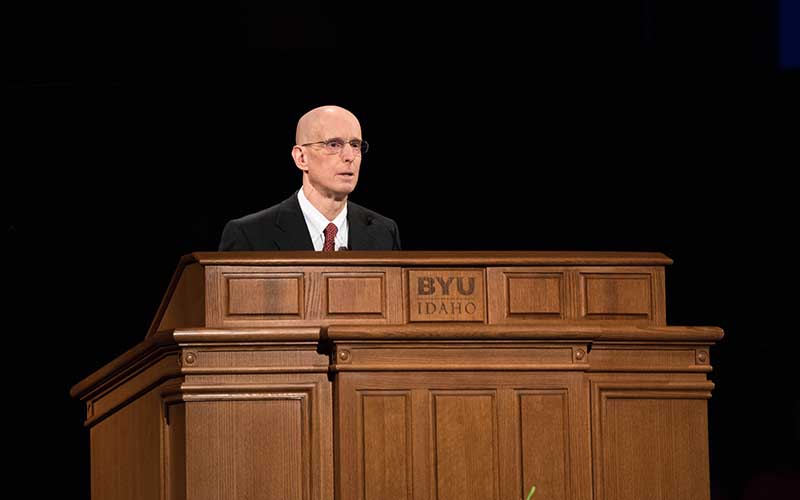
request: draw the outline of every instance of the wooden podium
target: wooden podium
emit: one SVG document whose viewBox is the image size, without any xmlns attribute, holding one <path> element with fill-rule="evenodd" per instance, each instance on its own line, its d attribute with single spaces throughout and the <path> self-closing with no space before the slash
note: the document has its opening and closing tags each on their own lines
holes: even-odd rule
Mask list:
<svg viewBox="0 0 800 500">
<path fill-rule="evenodd" d="M 85 402 L 91 442 L 92 499 L 215 500 L 243 499 L 306 500 L 520 500 L 536 485 L 534 500 L 709 500 L 707 400 L 711 393 L 709 348 L 724 335 L 719 328 L 666 326 L 664 268 L 671 260 L 659 253 L 407 252 L 265 252 L 261 253 L 194 253 L 182 259 L 145 340 L 75 386 L 70 393 Z"/>
</svg>

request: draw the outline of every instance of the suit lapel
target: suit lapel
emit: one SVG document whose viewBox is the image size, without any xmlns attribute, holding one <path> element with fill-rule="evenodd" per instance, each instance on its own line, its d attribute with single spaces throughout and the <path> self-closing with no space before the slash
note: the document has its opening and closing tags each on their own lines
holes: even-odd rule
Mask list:
<svg viewBox="0 0 800 500">
<path fill-rule="evenodd" d="M 370 250 L 375 248 L 375 242 L 372 233 L 372 218 L 359 206 L 355 204 L 348 202 L 348 227 L 349 225 L 348 245 L 351 250 Z"/>
<path fill-rule="evenodd" d="M 276 225 L 279 231 L 275 234 L 275 245 L 281 250 L 314 250 L 313 243 L 309 234 L 308 227 L 303 216 L 297 197 L 296 191 L 292 196 L 280 204 L 276 220 Z"/>
</svg>

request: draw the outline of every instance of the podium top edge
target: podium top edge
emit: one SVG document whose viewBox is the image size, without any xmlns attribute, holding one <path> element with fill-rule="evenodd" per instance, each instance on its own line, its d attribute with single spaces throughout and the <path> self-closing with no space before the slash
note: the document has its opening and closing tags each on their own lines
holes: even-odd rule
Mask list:
<svg viewBox="0 0 800 500">
<path fill-rule="evenodd" d="M 198 263 L 202 265 L 386 265 L 413 266 L 486 266 L 561 266 L 598 265 L 605 266 L 642 265 L 668 265 L 673 263 L 672 259 L 659 252 L 583 252 L 561 251 L 356 251 L 333 252 L 295 251 L 235 252 L 196 252 L 183 256 L 181 260 L 182 264 Z"/>
</svg>

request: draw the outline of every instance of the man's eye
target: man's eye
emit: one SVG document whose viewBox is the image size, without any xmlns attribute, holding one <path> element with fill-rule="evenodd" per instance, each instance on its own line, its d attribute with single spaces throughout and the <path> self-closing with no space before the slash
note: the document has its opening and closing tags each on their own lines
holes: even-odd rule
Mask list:
<svg viewBox="0 0 800 500">
<path fill-rule="evenodd" d="M 349 142 L 350 146 L 354 149 L 360 149 L 361 143 L 361 142 L 357 140 L 354 140 Z"/>
<path fill-rule="evenodd" d="M 344 144 L 344 142 L 340 140 L 332 140 L 328 142 L 328 146 L 335 149 L 339 149 L 343 148 Z"/>
</svg>

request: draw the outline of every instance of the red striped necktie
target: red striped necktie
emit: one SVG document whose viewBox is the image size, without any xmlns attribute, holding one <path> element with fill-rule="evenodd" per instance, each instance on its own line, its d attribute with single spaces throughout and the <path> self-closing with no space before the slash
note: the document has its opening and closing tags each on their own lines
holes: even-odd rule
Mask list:
<svg viewBox="0 0 800 500">
<path fill-rule="evenodd" d="M 324 230 L 325 242 L 324 240 L 323 251 L 334 251 L 335 247 L 335 239 L 338 229 L 336 225 L 332 223 L 329 223 Z"/>
</svg>

